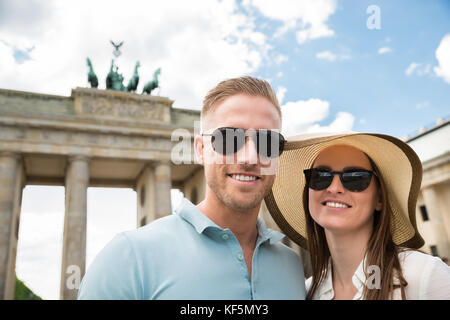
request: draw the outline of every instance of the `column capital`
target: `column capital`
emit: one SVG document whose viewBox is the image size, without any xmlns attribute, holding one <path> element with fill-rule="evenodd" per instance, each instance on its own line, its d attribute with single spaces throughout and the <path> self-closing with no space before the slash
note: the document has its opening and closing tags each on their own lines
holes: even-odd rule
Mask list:
<svg viewBox="0 0 450 320">
<path fill-rule="evenodd" d="M 67 159 L 68 159 L 68 162 L 79 161 L 83 161 L 90 162 L 90 157 L 85 155 L 69 155 Z"/>
<path fill-rule="evenodd" d="M 151 165 L 153 168 L 156 168 L 160 166 L 169 166 L 170 168 L 171 164 L 171 161 L 169 160 L 160 160 L 158 161 L 152 162 Z"/>
<path fill-rule="evenodd" d="M 13 158 L 17 160 L 21 160 L 22 158 L 22 154 L 18 152 L 8 151 L 0 151 L 0 157 L 6 157 Z"/>
</svg>

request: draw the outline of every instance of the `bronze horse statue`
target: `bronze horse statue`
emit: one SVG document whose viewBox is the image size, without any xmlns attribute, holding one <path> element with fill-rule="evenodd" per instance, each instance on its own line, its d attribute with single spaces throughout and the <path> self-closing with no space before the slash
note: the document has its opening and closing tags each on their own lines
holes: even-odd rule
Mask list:
<svg viewBox="0 0 450 320">
<path fill-rule="evenodd" d="M 135 91 L 136 91 L 139 81 L 138 68 L 140 67 L 140 63 L 138 60 L 135 66 L 133 77 L 130 80 L 126 88 L 128 92 Z"/>
<path fill-rule="evenodd" d="M 158 77 L 161 71 L 161 68 L 159 68 L 154 72 L 153 79 L 153 80 L 146 83 L 143 89 L 143 90 L 142 94 L 147 93 L 147 94 L 151 94 L 151 91 L 159 87 L 159 84 Z"/>
<path fill-rule="evenodd" d="M 98 86 L 98 79 L 94 71 L 93 72 L 93 67 L 91 62 L 89 58 L 87 58 L 87 64 L 89 68 L 88 77 L 88 81 L 90 84 L 92 89 L 93 88 L 97 88 Z"/>
</svg>

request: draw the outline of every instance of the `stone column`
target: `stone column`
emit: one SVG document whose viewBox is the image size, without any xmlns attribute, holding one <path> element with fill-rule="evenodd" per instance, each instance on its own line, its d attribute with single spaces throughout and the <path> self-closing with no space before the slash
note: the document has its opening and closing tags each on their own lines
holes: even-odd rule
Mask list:
<svg viewBox="0 0 450 320">
<path fill-rule="evenodd" d="M 154 172 L 155 176 L 155 219 L 171 214 L 171 170 L 169 162 L 158 162 L 155 166 Z"/>
<path fill-rule="evenodd" d="M 65 214 L 64 225 L 63 248 L 61 277 L 60 294 L 60 298 L 65 300 L 77 299 L 78 290 L 81 280 L 85 272 L 86 248 L 87 201 L 87 190 L 89 183 L 89 159 L 84 156 L 71 156 L 68 160 L 68 166 L 66 174 L 65 199 Z"/>
<path fill-rule="evenodd" d="M 136 186 L 137 200 L 137 226 L 140 227 L 145 225 L 149 223 L 155 219 L 155 182 L 154 169 L 151 165 L 147 165 L 142 171 L 137 180 Z"/>
<path fill-rule="evenodd" d="M 442 257 L 450 257 L 450 247 L 449 238 L 445 226 L 443 216 L 446 212 L 440 210 L 441 207 L 439 203 L 439 199 L 436 193 L 434 186 L 430 186 L 422 189 L 422 194 L 429 218 L 429 222 L 432 226 L 434 232 L 434 236 L 437 242 L 436 242 L 438 253 Z"/>
<path fill-rule="evenodd" d="M 14 299 L 15 281 L 15 267 L 18 237 L 19 220 L 22 195 L 22 191 L 24 183 L 24 174 L 20 159 L 20 155 L 15 153 L 3 152 L 0 155 L 0 300 L 7 299 Z"/>
</svg>

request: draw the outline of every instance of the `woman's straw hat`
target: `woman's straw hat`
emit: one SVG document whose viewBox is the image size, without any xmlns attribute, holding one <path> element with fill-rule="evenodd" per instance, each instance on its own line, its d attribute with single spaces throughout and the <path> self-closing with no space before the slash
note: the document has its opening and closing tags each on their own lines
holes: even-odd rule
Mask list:
<svg viewBox="0 0 450 320">
<path fill-rule="evenodd" d="M 369 156 L 378 168 L 385 184 L 389 202 L 393 215 L 391 222 L 392 237 L 395 244 L 412 248 L 419 248 L 425 244 L 417 229 L 415 216 L 417 199 L 421 184 L 422 176 L 422 166 L 418 157 L 411 147 L 399 139 L 384 134 L 358 133 L 353 132 L 340 134 L 306 134 L 288 138 L 283 152 L 279 159 L 279 165 L 272 190 L 265 199 L 268 210 L 279 227 L 288 237 L 302 247 L 307 249 L 307 239 L 305 217 L 302 195 L 305 185 L 305 179 L 303 170 L 311 168 L 316 157 L 325 148 L 336 145 L 347 145 L 355 147 Z"/>
</svg>

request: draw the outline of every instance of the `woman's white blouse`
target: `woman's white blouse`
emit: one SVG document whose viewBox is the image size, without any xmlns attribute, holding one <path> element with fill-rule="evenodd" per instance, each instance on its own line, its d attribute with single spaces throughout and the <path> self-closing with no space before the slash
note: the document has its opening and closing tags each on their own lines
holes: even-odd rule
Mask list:
<svg viewBox="0 0 450 320">
<path fill-rule="evenodd" d="M 405 288 L 406 299 L 411 300 L 442 300 L 440 299 L 450 300 L 450 267 L 439 258 L 413 250 L 399 252 L 399 259 L 402 267 L 403 275 L 408 284 Z M 329 262 L 328 272 L 322 284 L 316 291 L 313 297 L 314 300 L 331 300 L 334 296 L 334 292 L 332 284 L 331 265 L 331 258 Z M 352 281 L 357 290 L 353 300 L 357 300 L 361 299 L 366 278 L 363 268 L 363 261 L 362 261 L 353 276 Z M 394 290 L 393 300 L 401 299 L 401 290 L 398 288 Z M 307 292 L 311 286 L 312 276 L 306 282 Z M 399 283 L 398 279 L 394 278 L 394 284 Z"/>
</svg>

